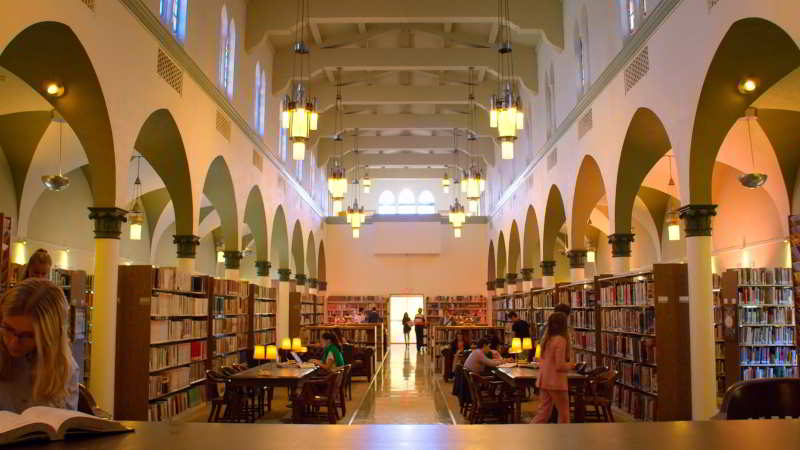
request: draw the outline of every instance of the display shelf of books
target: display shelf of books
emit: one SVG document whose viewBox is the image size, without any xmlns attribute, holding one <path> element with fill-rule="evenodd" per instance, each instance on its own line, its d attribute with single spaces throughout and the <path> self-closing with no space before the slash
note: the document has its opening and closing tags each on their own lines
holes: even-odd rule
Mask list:
<svg viewBox="0 0 800 450">
<path fill-rule="evenodd" d="M 428 326 L 442 325 L 446 323 L 461 323 L 468 322 L 478 325 L 487 325 L 487 307 L 488 305 L 486 297 L 480 296 L 458 295 L 460 296 L 443 296 L 427 297 L 425 300 L 425 317 Z"/>
<path fill-rule="evenodd" d="M 68 319 L 68 334 L 70 338 L 73 355 L 81 374 L 82 383 L 87 384 L 89 379 L 89 364 L 91 344 L 90 315 L 91 311 L 90 278 L 85 271 L 76 270 L 52 269 L 48 278 L 62 289 L 69 306 Z"/>
<path fill-rule="evenodd" d="M 795 306 L 790 268 L 741 268 L 728 270 L 722 274 L 722 301 L 725 348 L 726 388 L 738 381 L 760 378 L 798 377 Z"/>
<path fill-rule="evenodd" d="M 11 217 L 0 213 L 0 294 L 9 288 L 11 277 L 11 264 L 12 241 L 11 237 L 12 227 L 12 221 Z"/>
<path fill-rule="evenodd" d="M 465 333 L 470 342 L 475 342 L 480 339 L 485 337 L 490 338 L 495 335 L 501 342 L 504 342 L 505 328 L 502 326 L 484 326 L 459 325 L 455 326 L 435 326 L 431 328 L 430 333 L 434 336 L 433 347 L 429 348 L 430 353 L 435 362 L 434 368 L 436 372 L 440 372 L 443 367 L 443 357 L 441 353 L 441 349 L 450 345 L 458 333 Z"/>
<path fill-rule="evenodd" d="M 538 336 L 543 329 L 550 315 L 554 312 L 554 308 L 558 301 L 558 290 L 561 284 L 551 288 L 535 289 L 531 291 L 532 320 L 529 323 L 531 327 L 531 332 L 533 336 Z"/>
<path fill-rule="evenodd" d="M 619 371 L 619 377 L 614 390 L 614 406 L 640 420 L 691 420 L 689 364 L 688 274 L 686 264 L 654 264 L 652 270 L 599 279 L 600 307 L 600 348 L 601 364 Z"/>
<path fill-rule="evenodd" d="M 209 337 L 208 344 L 211 368 L 215 369 L 236 364 L 246 364 L 252 352 L 249 351 L 250 333 L 251 327 L 249 300 L 249 282 L 213 278 L 209 280 L 209 309 L 208 313 L 209 321 Z"/>
<path fill-rule="evenodd" d="M 712 290 L 713 302 L 714 324 L 715 348 L 715 370 L 717 382 L 717 397 L 723 397 L 726 388 L 725 351 L 725 345 L 723 325 L 723 315 L 721 291 L 722 276 L 719 274 L 712 274 Z"/>
<path fill-rule="evenodd" d="M 325 323 L 325 300 L 323 296 L 317 295 L 312 295 L 314 303 L 315 319 L 315 324 L 320 325 Z"/>
<path fill-rule="evenodd" d="M 500 327 L 504 327 L 504 345 L 510 345 L 513 336 L 512 329 L 512 321 L 507 317 L 510 312 L 516 312 L 520 319 L 532 324 L 533 318 L 532 299 L 532 295 L 529 291 L 528 293 L 518 293 L 494 297 L 492 310 L 494 317 L 494 325 Z M 531 327 L 532 336 L 535 336 L 535 327 Z"/>
<path fill-rule="evenodd" d="M 252 348 L 256 345 L 272 345 L 276 344 L 276 308 L 277 290 L 274 288 L 250 284 L 249 289 L 250 293 L 249 304 L 249 309 L 250 313 L 248 317 L 250 324 L 248 328 L 249 332 L 248 348 Z"/>
<path fill-rule="evenodd" d="M 375 306 L 378 313 L 386 325 L 388 322 L 388 297 L 380 296 L 329 296 L 327 299 L 327 323 L 353 323 L 360 309 L 364 315 Z"/>
<path fill-rule="evenodd" d="M 205 372 L 209 367 L 210 278 L 178 272 L 176 268 L 157 268 L 147 265 L 119 266 L 118 289 L 116 370 L 114 417 L 123 420 L 166 420 L 203 403 L 206 399 Z"/>
<path fill-rule="evenodd" d="M 317 325 L 316 318 L 316 304 L 312 295 L 303 293 L 300 293 L 300 300 L 301 308 L 300 315 L 301 321 L 300 325 L 302 326 Z"/>
<path fill-rule="evenodd" d="M 348 343 L 356 346 L 373 348 L 373 367 L 377 367 L 377 364 L 381 361 L 386 350 L 384 341 L 385 329 L 383 323 L 365 323 L 363 324 L 329 325 L 311 325 L 303 327 L 303 331 L 308 337 L 308 342 L 312 344 L 320 344 L 322 341 L 322 334 L 327 331 L 336 331 L 340 333 Z"/>
<path fill-rule="evenodd" d="M 590 370 L 599 366 L 598 353 L 598 344 L 600 340 L 600 311 L 598 307 L 600 302 L 599 277 L 595 277 L 595 279 L 580 281 L 559 286 L 558 293 L 559 303 L 571 305 L 571 312 L 569 318 L 569 322 L 572 332 L 570 336 L 572 353 L 570 360 L 576 362 L 584 362 Z"/>
</svg>

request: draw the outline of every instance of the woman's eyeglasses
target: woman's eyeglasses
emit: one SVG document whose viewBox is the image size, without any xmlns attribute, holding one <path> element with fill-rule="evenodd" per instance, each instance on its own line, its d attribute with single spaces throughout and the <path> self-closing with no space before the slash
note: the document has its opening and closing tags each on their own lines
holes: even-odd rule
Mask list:
<svg viewBox="0 0 800 450">
<path fill-rule="evenodd" d="M 4 324 L 0 324 L 0 334 L 8 338 L 13 337 L 21 343 L 25 343 L 26 344 L 34 342 L 35 336 L 33 332 L 18 332 L 14 329 Z"/>
</svg>

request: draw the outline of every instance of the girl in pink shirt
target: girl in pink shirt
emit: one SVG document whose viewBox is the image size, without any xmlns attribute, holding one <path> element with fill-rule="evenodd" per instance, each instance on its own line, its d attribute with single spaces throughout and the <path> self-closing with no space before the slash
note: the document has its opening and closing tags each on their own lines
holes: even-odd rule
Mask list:
<svg viewBox="0 0 800 450">
<path fill-rule="evenodd" d="M 574 368 L 575 364 L 567 361 L 567 356 L 569 338 L 567 328 L 567 318 L 565 314 L 556 311 L 549 317 L 546 330 L 541 343 L 541 355 L 539 376 L 537 380 L 537 386 L 540 390 L 540 404 L 539 409 L 532 423 L 548 423 L 554 405 L 558 412 L 558 423 L 570 423 L 567 373 Z"/>
</svg>

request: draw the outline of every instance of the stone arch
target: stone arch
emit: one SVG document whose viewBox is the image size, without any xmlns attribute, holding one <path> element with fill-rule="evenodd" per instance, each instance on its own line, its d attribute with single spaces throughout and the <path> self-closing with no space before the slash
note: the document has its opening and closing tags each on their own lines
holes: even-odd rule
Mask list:
<svg viewBox="0 0 800 450">
<path fill-rule="evenodd" d="M 318 267 L 317 264 L 316 245 L 313 231 L 310 231 L 309 234 L 306 247 L 306 255 L 305 259 L 308 270 L 307 274 L 309 278 L 315 278 L 316 280 Z"/>
<path fill-rule="evenodd" d="M 319 248 L 317 264 L 318 264 L 317 277 L 319 281 L 326 281 L 326 261 L 325 252 L 324 241 L 320 241 Z"/>
<path fill-rule="evenodd" d="M 542 244 L 542 261 L 554 261 L 556 242 L 559 233 L 566 220 L 566 216 L 562 196 L 558 187 L 555 184 L 551 186 L 548 197 L 545 215 Z"/>
<path fill-rule="evenodd" d="M 501 230 L 498 237 L 498 242 L 496 250 L 496 273 L 498 279 L 505 278 L 507 261 L 507 255 L 505 239 L 504 233 Z"/>
<path fill-rule="evenodd" d="M 250 229 L 253 238 L 255 242 L 256 258 L 257 261 L 269 261 L 269 246 L 268 231 L 264 203 L 259 186 L 253 186 L 248 196 L 245 208 L 244 217 L 244 221 Z"/>
<path fill-rule="evenodd" d="M 293 227 L 291 246 L 291 256 L 294 263 L 294 270 L 296 275 L 307 275 L 305 272 L 305 267 L 304 240 L 302 226 L 299 220 L 296 220 Z"/>
<path fill-rule="evenodd" d="M 513 219 L 509 234 L 509 241 L 508 256 L 507 269 L 509 274 L 519 274 L 521 258 L 521 247 L 518 226 L 516 220 Z"/>
<path fill-rule="evenodd" d="M 571 249 L 583 250 L 587 232 L 588 221 L 592 211 L 605 194 L 605 186 L 600 169 L 595 159 L 591 155 L 586 155 L 583 159 L 576 178 L 574 191 L 573 195 L 570 234 L 570 243 Z"/>
<path fill-rule="evenodd" d="M 220 218 L 222 230 L 222 237 L 226 250 L 239 250 L 239 242 L 238 215 L 235 191 L 233 181 L 227 164 L 222 156 L 218 156 L 212 162 L 208 170 L 204 185 L 203 192 L 212 204 Z"/>
<path fill-rule="evenodd" d="M 488 279 L 487 281 L 492 283 L 497 279 L 496 272 L 496 262 L 494 246 L 494 242 L 490 241 L 489 249 L 488 254 Z"/>
<path fill-rule="evenodd" d="M 528 206 L 524 227 L 522 261 L 523 268 L 530 269 L 534 269 L 541 260 L 541 251 L 538 222 L 535 211 L 532 205 Z"/>
<path fill-rule="evenodd" d="M 273 265 L 279 269 L 290 269 L 289 246 L 288 231 L 285 214 L 283 207 L 279 205 L 274 215 L 272 229 L 272 237 L 270 249 L 270 253 Z"/>
</svg>

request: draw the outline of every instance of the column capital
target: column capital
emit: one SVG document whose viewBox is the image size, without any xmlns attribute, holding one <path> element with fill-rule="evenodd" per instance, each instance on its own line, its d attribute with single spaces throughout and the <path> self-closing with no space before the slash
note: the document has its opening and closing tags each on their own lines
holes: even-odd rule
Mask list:
<svg viewBox="0 0 800 450">
<path fill-rule="evenodd" d="M 196 256 L 196 249 L 200 242 L 200 237 L 193 235 L 173 235 L 173 243 L 177 245 L 177 258 L 189 258 L 194 259 Z"/>
<path fill-rule="evenodd" d="M 587 257 L 587 250 L 579 249 L 572 249 L 574 250 L 569 250 L 566 254 L 569 260 L 569 264 L 570 268 L 574 269 L 578 269 L 585 268 L 586 261 Z"/>
<path fill-rule="evenodd" d="M 608 243 L 612 245 L 612 257 L 631 257 L 631 243 L 634 242 L 634 234 L 630 233 L 615 233 L 608 236 Z"/>
<path fill-rule="evenodd" d="M 521 270 L 522 276 L 522 280 L 525 281 L 532 281 L 533 279 L 534 268 L 524 268 L 522 269 Z"/>
<path fill-rule="evenodd" d="M 271 263 L 268 261 L 256 261 L 255 264 L 257 275 L 258 276 L 269 276 L 269 272 L 271 267 Z"/>
<path fill-rule="evenodd" d="M 495 287 L 499 289 L 501 289 L 505 287 L 505 278 L 497 278 L 499 279 L 495 280 Z"/>
<path fill-rule="evenodd" d="M 509 285 L 516 284 L 516 283 L 518 279 L 518 274 L 514 273 L 508 273 L 506 276 L 506 281 Z"/>
<path fill-rule="evenodd" d="M 542 275 L 545 276 L 554 276 L 555 271 L 556 261 L 550 260 L 548 261 L 543 261 L 539 264 L 542 270 Z"/>
<path fill-rule="evenodd" d="M 677 210 L 679 216 L 684 222 L 685 237 L 711 236 L 712 232 L 712 222 L 711 218 L 716 215 L 716 211 L 717 205 L 711 204 L 690 204 L 682 207 Z"/>
<path fill-rule="evenodd" d="M 305 274 L 296 274 L 295 277 L 296 285 L 300 286 L 304 286 L 306 283 L 307 278 Z"/>
<path fill-rule="evenodd" d="M 491 280 L 493 281 L 487 281 L 486 285 L 487 287 L 487 291 L 494 291 L 495 289 L 495 281 Z"/>
<path fill-rule="evenodd" d="M 89 219 L 95 221 L 95 239 L 120 239 L 122 227 L 122 223 L 127 222 L 127 211 L 120 208 L 112 207 L 89 207 Z"/>
<path fill-rule="evenodd" d="M 287 268 L 281 268 L 283 269 L 278 269 L 279 279 L 279 281 L 286 281 L 286 282 L 290 281 L 291 270 Z"/>
<path fill-rule="evenodd" d="M 327 290 L 327 282 L 325 281 L 320 281 L 322 280 L 318 281 L 318 291 L 323 292 Z"/>
<path fill-rule="evenodd" d="M 309 288 L 314 289 L 316 289 L 318 286 L 318 280 L 314 278 L 309 278 L 308 280 L 308 284 Z"/>
<path fill-rule="evenodd" d="M 240 268 L 240 262 L 242 258 L 242 252 L 237 250 L 225 250 L 224 253 L 225 265 L 225 269 L 236 270 Z"/>
</svg>

